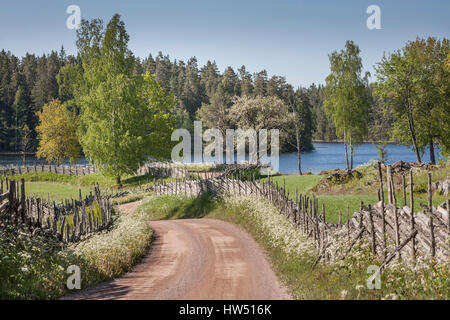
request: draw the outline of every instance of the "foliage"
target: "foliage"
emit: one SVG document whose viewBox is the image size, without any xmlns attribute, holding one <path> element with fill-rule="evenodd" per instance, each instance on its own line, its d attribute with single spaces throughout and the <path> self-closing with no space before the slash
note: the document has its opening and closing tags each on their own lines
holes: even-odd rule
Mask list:
<svg viewBox="0 0 450 320">
<path fill-rule="evenodd" d="M 386 146 L 387 148 L 387 142 L 386 141 L 376 144 L 376 146 L 379 158 L 379 161 L 384 164 L 385 163 L 386 163 L 388 158 L 387 155 L 387 151 Z"/>
<path fill-rule="evenodd" d="M 392 112 L 395 120 L 393 126 L 392 136 L 402 143 L 413 148 L 416 154 L 417 160 L 421 162 L 421 156 L 427 144 L 430 146 L 431 162 L 435 164 L 434 143 L 438 142 L 444 150 L 448 150 L 450 144 L 448 140 L 449 134 L 447 130 L 450 117 L 448 102 L 448 97 L 450 90 L 448 77 L 450 72 L 445 68 L 446 58 L 450 48 L 448 39 L 438 40 L 431 37 L 425 40 L 419 38 L 412 42 L 408 42 L 405 47 L 383 58 L 376 68 L 378 81 L 375 87 L 375 94 L 383 101 L 386 112 Z"/>
<path fill-rule="evenodd" d="M 267 97 L 259 96 L 254 98 L 242 97 L 236 97 L 233 105 L 230 110 L 230 119 L 235 126 L 243 130 L 251 128 L 255 129 L 257 132 L 261 129 L 265 129 L 269 130 L 274 129 L 278 129 L 280 133 L 280 140 L 283 141 L 288 137 L 288 129 L 292 123 L 293 117 L 289 113 L 288 107 L 280 98 L 271 96 Z"/>
<path fill-rule="evenodd" d="M 351 153 L 350 165 L 349 167 L 347 158 L 347 168 L 352 170 L 352 165 L 353 145 L 362 142 L 367 133 L 368 109 L 371 102 L 371 99 L 368 87 L 368 74 L 362 77 L 362 64 L 359 47 L 351 41 L 346 41 L 345 50 L 341 50 L 339 53 L 335 51 L 329 56 L 331 68 L 331 72 L 326 79 L 326 86 L 324 91 L 325 97 L 324 102 L 325 110 L 329 116 L 331 116 L 335 125 L 337 136 L 344 139 L 344 143 L 349 145 Z"/>
<path fill-rule="evenodd" d="M 84 289 L 93 283 L 119 276 L 130 269 L 141 258 L 145 255 L 152 239 L 152 231 L 149 226 L 145 215 L 139 214 L 130 214 L 126 215 L 122 215 L 114 223 L 113 229 L 99 233 L 73 246 L 74 255 L 88 266 L 90 272 L 84 272 L 83 287 Z"/>
<path fill-rule="evenodd" d="M 38 112 L 39 121 L 39 125 L 36 129 L 40 139 L 36 157 L 44 158 L 48 161 L 60 164 L 68 157 L 73 164 L 80 155 L 80 147 L 76 133 L 77 127 L 77 118 L 69 111 L 68 111 L 60 101 L 56 99 L 47 104 L 45 104 L 42 111 Z"/>
<path fill-rule="evenodd" d="M 155 157 L 167 157 L 170 153 L 170 136 L 175 119 L 169 113 L 174 104 L 173 96 L 166 94 L 164 89 L 155 81 L 154 76 L 149 74 L 141 75 L 133 74 L 135 59 L 127 48 L 128 36 L 119 15 L 114 15 L 103 34 L 99 25 L 94 21 L 90 23 L 84 21 L 78 35 L 79 50 L 81 54 L 84 72 L 81 83 L 78 84 L 79 89 L 75 91 L 76 104 L 81 106 L 81 113 L 79 133 L 84 152 L 88 158 L 104 166 L 107 173 L 115 176 L 119 185 L 122 174 L 135 172 L 139 166 L 150 156 Z M 93 43 L 88 39 L 92 38 L 97 40 Z"/>
<path fill-rule="evenodd" d="M 81 285 L 84 289 L 96 283 L 118 276 L 127 271 L 146 253 L 152 237 L 152 232 L 148 224 L 146 215 L 122 215 L 115 221 L 112 229 L 95 234 L 79 243 L 66 246 L 38 235 L 33 237 L 26 231 L 18 228 L 3 230 L 0 234 L 0 299 L 54 299 L 71 292 L 66 289 L 67 274 L 66 270 L 71 265 L 79 265 L 81 272 Z"/>
<path fill-rule="evenodd" d="M 217 87 L 214 93 L 211 97 L 209 104 L 202 104 L 201 108 L 197 111 L 198 118 L 202 120 L 208 128 L 216 128 L 220 130 L 224 136 L 227 129 L 231 128 L 230 115 L 230 109 L 233 103 L 233 97 L 228 88 L 229 85 L 225 78 Z"/>
<path fill-rule="evenodd" d="M 75 262 L 75 260 L 71 252 L 63 252 L 59 242 L 55 241 L 51 241 L 41 236 L 31 237 L 25 229 L 13 227 L 1 230 L 0 235 L 0 299 L 50 299 L 59 297 L 64 291 L 66 273 L 64 272 L 68 266 Z"/>
</svg>

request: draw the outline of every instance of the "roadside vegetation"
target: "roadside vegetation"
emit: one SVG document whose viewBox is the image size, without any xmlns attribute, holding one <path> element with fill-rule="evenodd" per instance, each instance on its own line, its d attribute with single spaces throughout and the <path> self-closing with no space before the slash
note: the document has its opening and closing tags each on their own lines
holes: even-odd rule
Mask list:
<svg viewBox="0 0 450 320">
<path fill-rule="evenodd" d="M 237 197 L 215 200 L 206 194 L 197 199 L 171 196 L 158 196 L 146 198 L 136 211 L 140 214 L 146 213 L 149 219 L 214 218 L 219 219 L 239 225 L 252 235 L 255 240 L 263 247 L 280 279 L 289 289 L 295 299 L 448 299 L 450 290 L 448 279 L 448 265 L 433 265 L 426 261 L 419 260 L 418 264 L 414 267 L 394 262 L 382 275 L 380 289 L 368 289 L 366 283 L 369 276 L 366 269 L 371 265 L 380 265 L 380 261 L 376 261 L 371 257 L 369 244 L 361 242 L 342 260 L 337 256 L 329 262 L 321 262 L 312 270 L 312 266 L 317 257 L 313 243 L 305 237 L 283 216 L 269 203 L 258 198 L 241 198 Z M 346 237 L 342 236 L 332 248 L 337 250 Z"/>
<path fill-rule="evenodd" d="M 82 288 L 120 275 L 129 270 L 147 251 L 153 235 L 146 221 L 156 219 L 217 218 L 242 226 L 264 247 L 279 277 L 290 289 L 293 296 L 300 299 L 448 299 L 448 269 L 440 265 L 433 267 L 423 260 L 414 268 L 394 262 L 382 275 L 382 290 L 368 290 L 365 284 L 368 276 L 367 266 L 381 264 L 371 258 L 369 244 L 361 243 L 343 260 L 330 263 L 320 263 L 311 271 L 311 267 L 317 256 L 313 245 L 267 202 L 250 198 L 239 198 L 213 199 L 208 193 L 196 198 L 168 196 L 155 196 L 150 192 L 136 193 L 112 200 L 114 205 L 143 200 L 134 214 L 117 216 L 111 229 L 94 235 L 76 244 L 65 246 L 41 236 L 31 236 L 22 230 L 7 228 L 0 236 L 0 299 L 53 299 L 69 293 L 66 288 L 67 270 L 68 265 L 80 265 L 82 276 Z M 337 222 L 338 211 L 346 212 L 346 205 L 350 204 L 350 213 L 358 210 L 360 201 L 374 204 L 377 200 L 376 168 L 373 163 L 356 168 L 361 172 L 361 177 L 342 184 L 326 183 L 327 175 L 277 176 L 271 178 L 281 186 L 285 185 L 293 199 L 296 189 L 301 193 L 315 194 L 326 207 L 327 219 L 331 222 Z M 114 178 L 97 173 L 87 176 L 76 177 L 49 173 L 31 173 L 13 177 L 27 179 L 27 194 L 36 191 L 36 195 L 66 198 L 72 192 L 76 199 L 80 187 L 83 195 L 89 192 L 91 183 L 98 180 L 101 186 L 112 187 L 115 183 Z M 416 202 L 426 202 L 426 171 L 416 171 L 414 176 Z M 124 188 L 132 190 L 138 186 L 150 185 L 154 179 L 146 176 L 130 176 L 123 179 Z M 444 179 L 448 174 L 448 165 L 433 169 L 433 179 Z M 435 192 L 434 203 L 439 204 L 446 198 Z M 402 203 L 401 191 L 397 190 L 397 200 Z"/>
<path fill-rule="evenodd" d="M 95 234 L 77 244 L 63 245 L 58 241 L 53 241 L 39 235 L 32 236 L 21 228 L 5 228 L 0 234 L 0 299 L 55 299 L 71 292 L 66 288 L 66 282 L 69 275 L 66 271 L 70 265 L 76 265 L 80 267 L 81 275 L 81 287 L 86 288 L 94 284 L 120 275 L 126 272 L 144 256 L 151 242 L 152 232 L 148 225 L 146 215 L 140 214 L 118 216 L 110 230 Z"/>
</svg>

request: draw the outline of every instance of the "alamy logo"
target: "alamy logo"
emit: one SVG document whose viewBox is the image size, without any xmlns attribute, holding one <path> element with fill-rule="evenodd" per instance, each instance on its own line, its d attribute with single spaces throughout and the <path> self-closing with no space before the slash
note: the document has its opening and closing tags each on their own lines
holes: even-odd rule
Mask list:
<svg viewBox="0 0 450 320">
<path fill-rule="evenodd" d="M 262 129 L 257 132 L 253 129 L 241 130 L 227 129 L 224 138 L 222 132 L 218 129 L 208 129 L 203 133 L 202 121 L 194 121 L 194 136 L 193 140 L 194 148 L 194 157 L 192 157 L 192 140 L 190 132 L 183 128 L 174 130 L 171 137 L 171 141 L 183 140 L 172 149 L 172 161 L 177 162 L 202 162 L 208 158 L 208 162 L 233 164 L 237 162 L 238 164 L 245 163 L 255 164 L 259 162 L 269 167 L 261 169 L 261 174 L 271 174 L 278 171 L 279 167 L 279 129 L 274 129 L 270 130 L 270 156 L 268 153 L 268 130 Z M 248 141 L 248 161 L 246 158 L 246 145 Z M 203 141 L 209 144 L 203 149 Z M 235 155 L 235 145 L 237 150 L 236 158 Z M 225 156 L 224 153 L 224 142 L 225 144 Z"/>
<path fill-rule="evenodd" d="M 71 5 L 67 7 L 66 12 L 66 13 L 71 15 L 67 18 L 66 23 L 67 28 L 71 30 L 80 28 L 81 22 L 81 10 L 79 6 L 75 5 Z"/>
<path fill-rule="evenodd" d="M 70 290 L 77 289 L 81 289 L 81 272 L 79 267 L 75 265 L 72 265 L 67 268 L 67 274 L 70 274 L 66 282 L 67 288 Z"/>
<path fill-rule="evenodd" d="M 367 274 L 373 274 L 367 279 L 366 284 L 367 288 L 371 290 L 376 289 L 381 289 L 381 276 L 379 267 L 376 265 L 370 265 L 367 269 Z"/>
<path fill-rule="evenodd" d="M 379 6 L 377 5 L 371 5 L 367 8 L 366 13 L 371 15 L 366 19 L 366 23 L 367 27 L 370 30 L 379 29 L 377 30 L 381 29 L 381 10 Z"/>
</svg>

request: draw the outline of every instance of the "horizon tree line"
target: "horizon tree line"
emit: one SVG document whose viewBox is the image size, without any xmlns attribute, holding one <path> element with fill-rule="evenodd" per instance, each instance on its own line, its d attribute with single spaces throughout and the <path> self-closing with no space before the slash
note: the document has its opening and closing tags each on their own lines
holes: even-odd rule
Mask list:
<svg viewBox="0 0 450 320">
<path fill-rule="evenodd" d="M 193 129 L 193 120 L 203 120 L 207 128 L 218 127 L 221 131 L 239 126 L 247 126 L 254 121 L 280 112 L 287 113 L 285 121 L 273 120 L 284 132 L 280 151 L 296 151 L 298 155 L 298 169 L 301 174 L 301 151 L 312 150 L 312 139 L 333 141 L 343 139 L 347 168 L 352 171 L 355 146 L 366 140 L 389 141 L 393 140 L 412 147 L 419 163 L 426 146 L 430 151 L 430 162 L 435 163 L 434 146 L 439 145 L 445 155 L 449 153 L 450 121 L 449 92 L 449 41 L 432 38 L 409 41 L 404 48 L 386 56 L 376 66 L 376 82 L 368 83 L 368 74 L 364 72 L 359 47 L 351 41 L 347 41 L 343 50 L 330 53 L 330 72 L 325 86 L 312 84 L 309 88 L 293 88 L 284 77 L 274 75 L 269 78 L 266 70 L 250 74 L 244 65 L 236 71 L 229 66 L 221 74 L 214 60 L 199 68 L 195 56 L 187 61 L 173 60 L 159 52 L 155 59 L 151 54 L 143 60 L 134 56 L 127 46 L 129 37 L 119 15 L 115 15 L 105 28 L 101 20 L 84 21 L 77 38 L 77 56 L 66 55 L 64 49 L 39 57 L 28 53 L 21 59 L 4 50 L 0 51 L 0 151 L 26 152 L 38 150 L 42 133 L 39 128 L 43 107 L 58 101 L 84 128 L 78 136 L 82 152 L 94 154 L 100 150 L 95 143 L 99 131 L 89 138 L 90 126 L 96 126 L 87 120 L 95 117 L 95 109 L 106 104 L 115 111 L 109 120 L 118 128 L 124 128 L 123 135 L 133 123 L 122 120 L 127 117 L 138 123 L 142 120 L 127 111 L 135 105 L 166 117 L 168 127 Z M 120 144 L 120 136 L 111 136 L 114 141 L 107 149 L 115 150 Z M 158 121 L 154 118 L 144 120 L 142 126 Z M 106 149 L 101 151 L 103 157 L 108 153 Z M 146 135 L 136 134 L 144 140 Z M 131 158 L 142 159 L 139 154 Z M 100 115 L 96 121 L 103 123 Z M 144 98 L 142 92 L 148 92 Z M 123 172 L 131 171 L 127 167 Z"/>
</svg>

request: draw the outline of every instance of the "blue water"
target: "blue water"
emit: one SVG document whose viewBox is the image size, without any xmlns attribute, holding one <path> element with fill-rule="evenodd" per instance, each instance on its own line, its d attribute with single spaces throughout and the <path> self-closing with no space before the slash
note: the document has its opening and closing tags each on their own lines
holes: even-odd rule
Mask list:
<svg viewBox="0 0 450 320">
<path fill-rule="evenodd" d="M 302 168 L 303 172 L 307 172 L 318 173 L 323 170 L 328 170 L 337 168 L 342 169 L 346 168 L 344 148 L 343 143 L 313 143 L 315 150 L 302 153 Z M 387 153 L 388 163 L 391 164 L 399 160 L 412 162 L 417 160 L 413 151 L 405 146 L 394 144 L 388 144 L 387 149 Z M 378 153 L 374 144 L 370 143 L 363 143 L 355 148 L 354 159 L 354 168 L 358 166 L 366 163 L 372 160 L 378 160 Z M 280 154 L 279 171 L 285 174 L 293 174 L 298 173 L 297 164 L 297 153 L 290 153 Z M 14 156 L 0 156 L 0 166 L 5 166 L 22 164 L 21 158 Z M 34 157 L 27 157 L 27 165 L 42 164 L 46 164 L 45 160 L 39 160 Z M 422 161 L 429 162 L 429 152 L 427 149 L 422 157 Z M 77 164 L 86 164 L 89 162 L 84 158 L 80 158 Z M 438 157 L 438 151 L 436 155 Z"/>
<path fill-rule="evenodd" d="M 10 155 L 0 155 L 0 167 L 16 166 L 18 165 L 22 166 L 23 165 L 23 161 L 21 157 Z M 27 156 L 26 159 L 26 164 L 27 166 L 38 165 L 45 165 L 49 164 L 46 160 L 42 159 L 38 159 L 34 156 Z M 85 158 L 83 157 L 78 159 L 75 165 L 85 165 L 89 164 L 89 161 Z M 69 166 L 70 162 L 68 160 L 63 163 Z"/>
<path fill-rule="evenodd" d="M 302 171 L 307 172 L 318 173 L 323 170 L 329 170 L 338 168 L 341 169 L 346 169 L 345 155 L 345 151 L 343 143 L 313 143 L 315 150 L 302 153 Z M 366 163 L 372 160 L 378 160 L 378 151 L 375 145 L 371 143 L 364 143 L 354 148 L 354 155 L 353 164 L 354 168 L 358 166 Z M 386 148 L 387 152 L 387 163 L 391 164 L 399 160 L 410 162 L 416 161 L 415 153 L 410 149 L 404 146 L 395 144 L 388 144 Z M 297 153 L 288 153 L 280 155 L 280 159 L 279 172 L 287 174 L 293 174 L 298 173 L 297 157 Z M 422 157 L 422 162 L 429 162 L 429 150 L 426 150 Z"/>
</svg>

